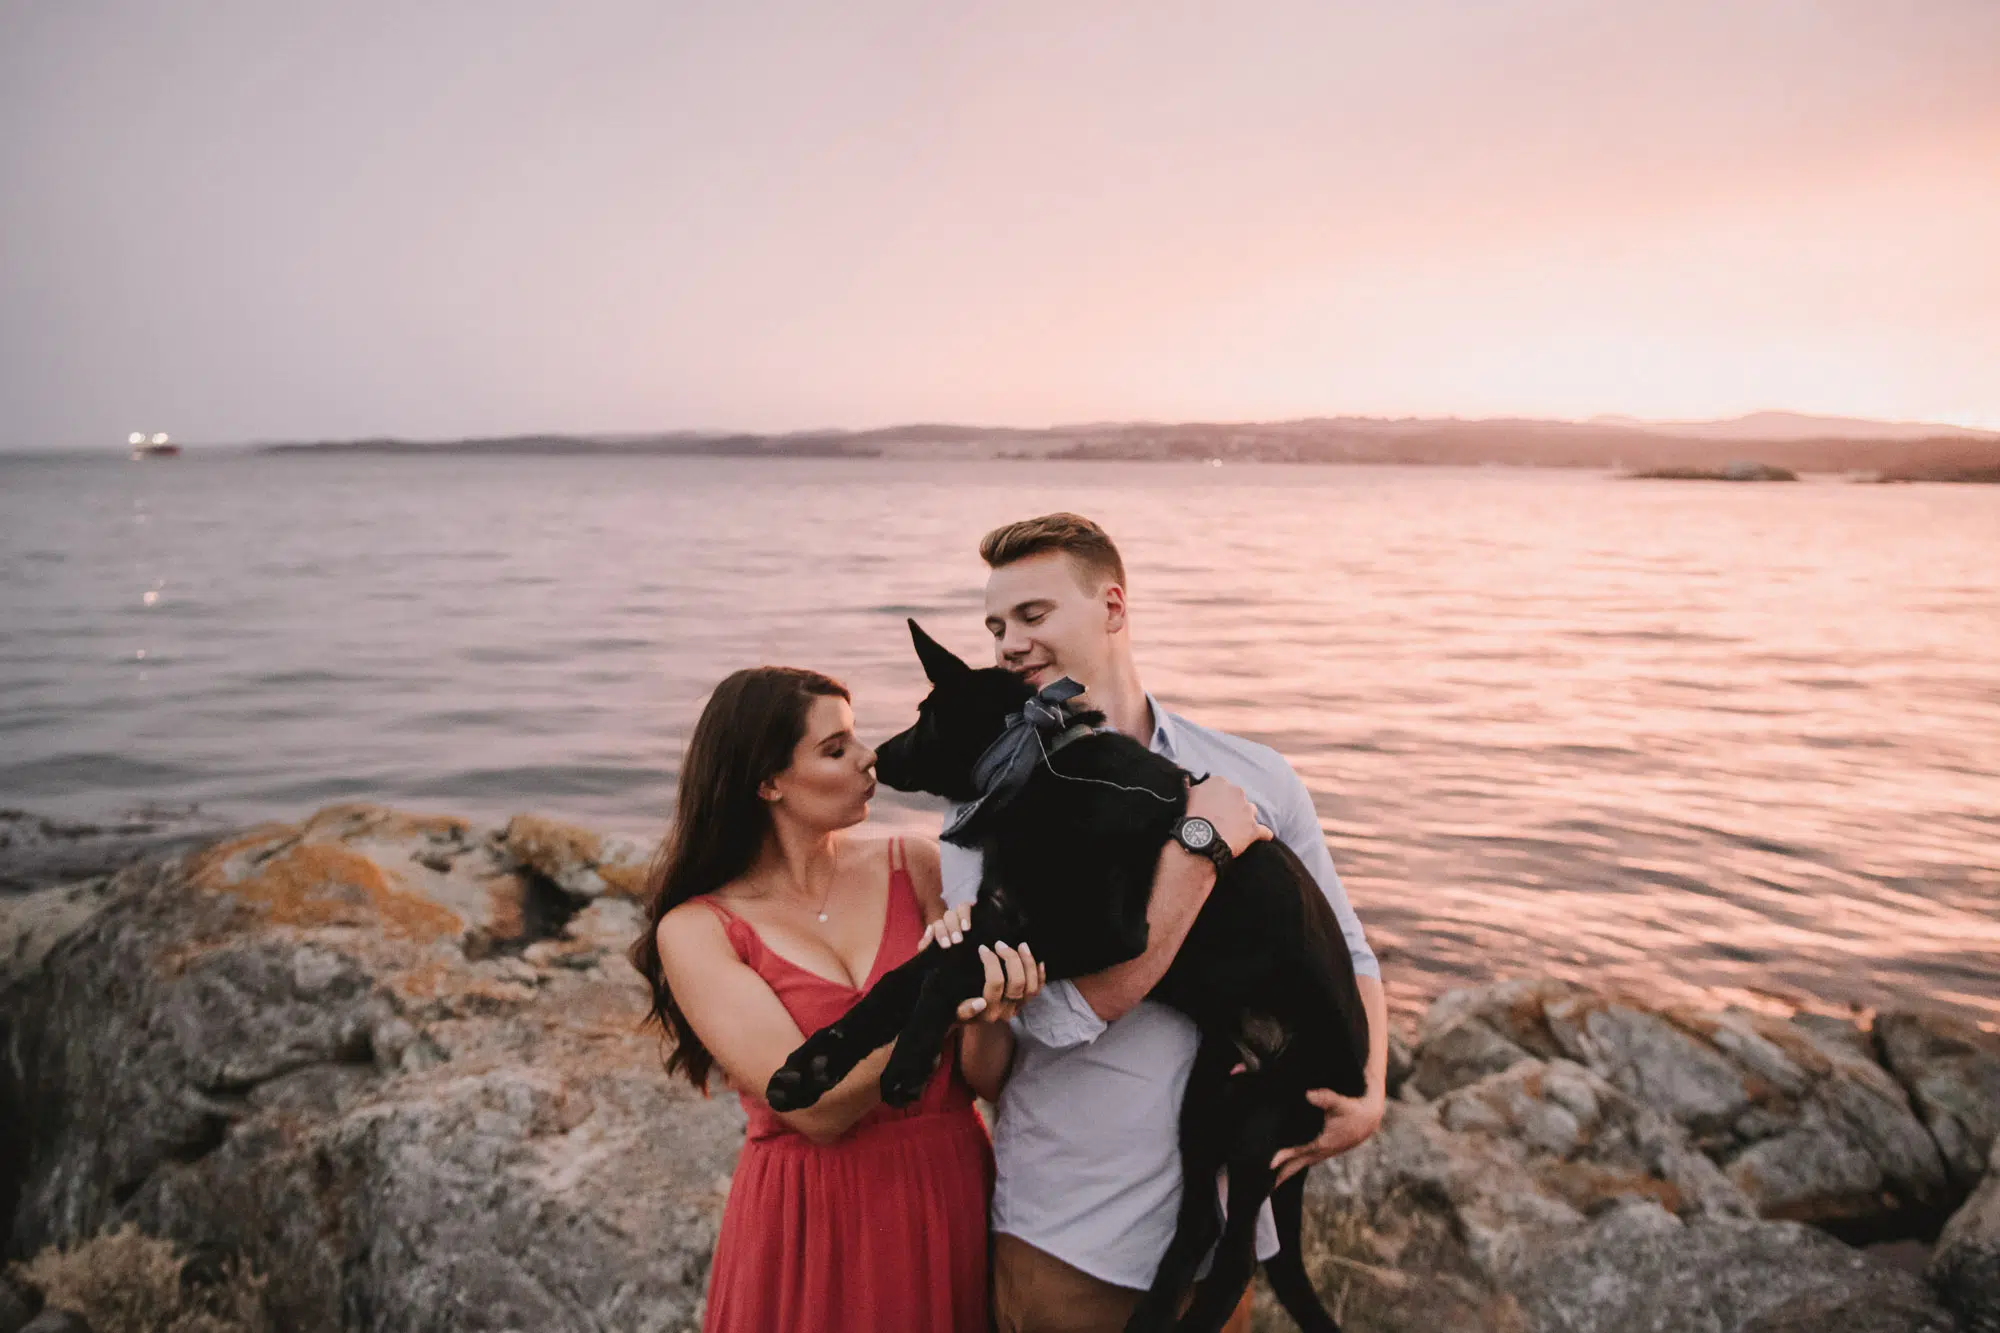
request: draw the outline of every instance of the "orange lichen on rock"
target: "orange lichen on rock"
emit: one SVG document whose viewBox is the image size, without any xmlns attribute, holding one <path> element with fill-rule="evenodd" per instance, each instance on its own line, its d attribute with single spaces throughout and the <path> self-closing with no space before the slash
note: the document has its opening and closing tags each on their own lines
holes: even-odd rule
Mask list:
<svg viewBox="0 0 2000 1333">
<path fill-rule="evenodd" d="M 646 877 L 646 867 L 642 864 L 614 864 L 599 864 L 598 872 L 605 881 L 610 892 L 616 896 L 637 900 L 644 896 Z"/>
<path fill-rule="evenodd" d="M 495 877 L 488 882 L 487 887 L 490 917 L 486 927 L 486 934 L 494 941 L 516 941 L 523 938 L 527 931 L 525 912 L 526 887 L 516 875 L 508 874 Z"/>
<path fill-rule="evenodd" d="M 244 873 L 242 862 L 254 863 L 267 857 L 284 845 L 295 841 L 301 836 L 297 826 L 273 822 L 255 826 L 241 834 L 215 843 L 197 852 L 189 864 L 189 875 L 196 884 L 204 888 L 219 889 L 229 880 Z"/>
<path fill-rule="evenodd" d="M 389 934 L 415 940 L 433 940 L 459 934 L 466 924 L 447 908 L 396 887 L 382 868 L 369 858 L 335 843 L 300 842 L 259 862 L 240 878 L 228 873 L 227 858 L 219 859 L 198 882 L 261 907 L 272 923 L 304 927 L 379 923 Z"/>
<path fill-rule="evenodd" d="M 581 862 L 595 866 L 602 853 L 602 838 L 596 832 L 547 817 L 529 814 L 517 814 L 510 819 L 502 835 L 510 851 L 527 863 L 540 867 Z"/>
<path fill-rule="evenodd" d="M 446 993 L 454 972 L 451 965 L 442 960 L 432 959 L 411 968 L 391 975 L 387 979 L 390 987 L 402 1000 L 421 1001 L 434 999 Z"/>
<path fill-rule="evenodd" d="M 1607 1199 L 1620 1196 L 1637 1196 L 1651 1199 L 1668 1211 L 1679 1215 L 1688 1208 L 1690 1202 L 1682 1190 L 1672 1181 L 1628 1170 L 1622 1170 L 1584 1161 L 1555 1161 L 1538 1165 L 1536 1174 L 1543 1184 L 1574 1207 L 1587 1212 Z"/>
<path fill-rule="evenodd" d="M 643 850 L 626 838 L 607 838 L 593 831 L 539 815 L 519 814 L 509 820 L 499 839 L 507 852 L 523 865 L 573 893 L 593 898 L 601 893 L 636 899 L 642 895 L 646 876 Z"/>
</svg>

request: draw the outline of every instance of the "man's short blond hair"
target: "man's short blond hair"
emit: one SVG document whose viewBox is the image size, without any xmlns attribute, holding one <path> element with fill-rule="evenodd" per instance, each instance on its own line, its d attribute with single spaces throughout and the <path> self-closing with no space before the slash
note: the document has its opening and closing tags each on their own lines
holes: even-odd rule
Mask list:
<svg viewBox="0 0 2000 1333">
<path fill-rule="evenodd" d="M 1058 512 L 1005 525 L 988 532 L 981 540 L 978 552 L 990 568 L 998 568 L 1049 551 L 1059 551 L 1069 556 L 1078 568 L 1103 581 L 1126 587 L 1126 573 L 1120 554 L 1108 534 L 1093 521 L 1071 512 Z"/>
</svg>

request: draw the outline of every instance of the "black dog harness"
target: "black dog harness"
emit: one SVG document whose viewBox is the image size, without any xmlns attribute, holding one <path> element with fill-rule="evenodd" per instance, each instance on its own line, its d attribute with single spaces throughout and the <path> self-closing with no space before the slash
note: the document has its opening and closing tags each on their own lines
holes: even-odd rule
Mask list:
<svg viewBox="0 0 2000 1333">
<path fill-rule="evenodd" d="M 971 803 L 961 807 L 940 836 L 960 846 L 976 846 L 987 822 L 1013 799 L 1027 782 L 1037 764 L 1084 736 L 1094 734 L 1099 728 L 1078 720 L 1070 703 L 1084 692 L 1084 686 L 1065 676 L 1042 688 L 1007 719 L 1006 726 L 975 762 L 970 776 L 980 795 Z"/>
<path fill-rule="evenodd" d="M 987 822 L 1005 808 L 1025 785 L 1038 764 L 1045 764 L 1056 777 L 1117 788 L 1169 803 L 1174 799 L 1148 788 L 1058 772 L 1050 760 L 1073 742 L 1106 729 L 1078 720 L 1070 703 L 1084 692 L 1084 687 L 1066 676 L 1046 686 L 1007 719 L 1006 727 L 974 763 L 971 778 L 980 795 L 957 812 L 940 837 L 959 846 L 976 846 L 984 834 Z M 1186 779 L 1197 785 L 1207 777 L 1188 774 Z"/>
</svg>

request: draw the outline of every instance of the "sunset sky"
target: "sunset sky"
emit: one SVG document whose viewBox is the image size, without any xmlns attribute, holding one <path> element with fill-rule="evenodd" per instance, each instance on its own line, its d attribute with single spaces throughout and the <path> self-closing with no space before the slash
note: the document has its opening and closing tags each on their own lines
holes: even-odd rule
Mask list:
<svg viewBox="0 0 2000 1333">
<path fill-rule="evenodd" d="M 0 1 L 0 448 L 118 444 L 133 429 L 212 441 L 690 428 L 779 429 L 938 420 L 1027 425 L 1120 418 L 1261 419 L 1331 414 L 1712 417 L 1767 407 L 2000 427 L 2000 4 L 1992 0 L 1780 0 L 1188 3 L 544 3 Z"/>
</svg>

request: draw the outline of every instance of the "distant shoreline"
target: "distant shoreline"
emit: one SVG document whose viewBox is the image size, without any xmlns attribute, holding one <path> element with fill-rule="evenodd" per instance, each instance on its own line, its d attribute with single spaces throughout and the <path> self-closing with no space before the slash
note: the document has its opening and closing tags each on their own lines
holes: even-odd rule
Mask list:
<svg viewBox="0 0 2000 1333">
<path fill-rule="evenodd" d="M 1725 472 L 1749 463 L 1777 471 L 1854 474 L 1903 480 L 1985 480 L 2000 474 L 2000 436 L 1944 427 L 1935 435 L 1856 422 L 1856 434 L 1804 434 L 1797 418 L 1773 421 L 1773 438 L 1756 438 L 1756 419 L 1673 428 L 1609 422 L 1501 420 L 1328 418 L 1276 423 L 1110 423 L 1034 429 L 922 424 L 861 431 L 819 431 L 782 434 L 679 432 L 624 436 L 543 434 L 430 441 L 391 438 L 254 445 L 257 453 L 334 453 L 433 456 L 644 456 L 1026 461 L 1235 462 L 1579 468 L 1642 472 Z"/>
<path fill-rule="evenodd" d="M 1963 428 L 1765 413 L 1723 422 L 1644 423 L 1608 418 L 1579 423 L 1559 420 L 1335 417 L 1259 423 L 1179 423 L 1119 422 L 1028 428 L 926 423 L 850 431 L 753 432 L 545 433 L 432 440 L 389 437 L 195 446 L 192 454 L 609 457 L 689 457 L 935 461 L 1274 463 L 1595 469 L 1630 475 L 1708 476 L 1746 472 L 1844 474 L 1858 480 L 1991 482 L 2000 479 L 2000 434 Z M 61 457 L 62 451 L 40 451 L 31 456 Z M 171 466 L 171 460 L 143 460 L 149 465 Z"/>
</svg>

